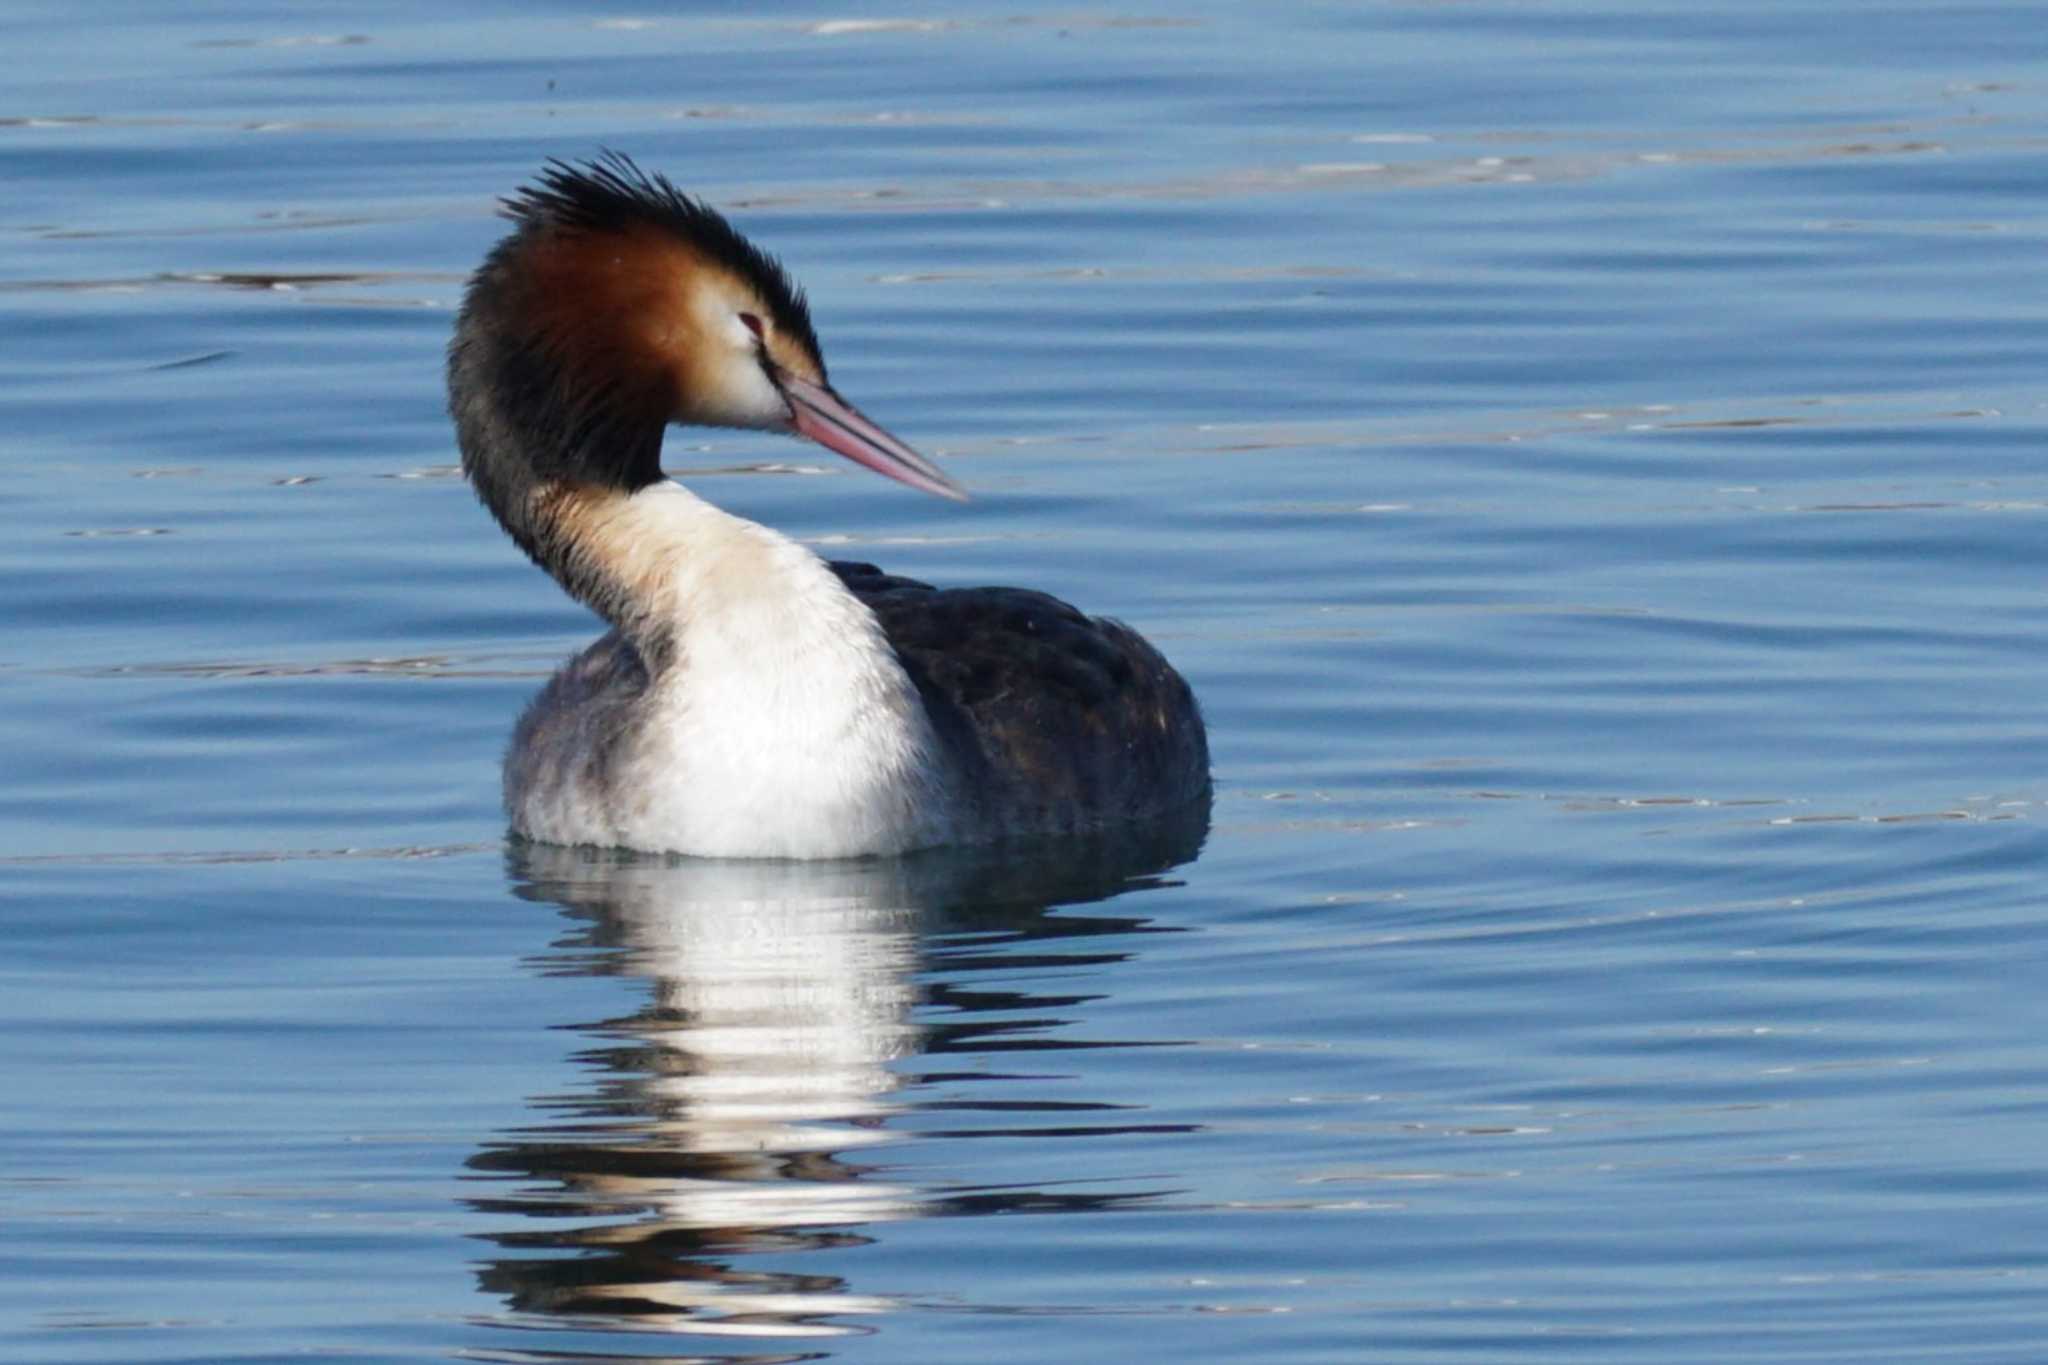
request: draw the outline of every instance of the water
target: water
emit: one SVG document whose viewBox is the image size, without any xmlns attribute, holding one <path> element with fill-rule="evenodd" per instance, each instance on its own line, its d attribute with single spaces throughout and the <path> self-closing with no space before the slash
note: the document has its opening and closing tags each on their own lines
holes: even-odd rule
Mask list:
<svg viewBox="0 0 2048 1365">
<path fill-rule="evenodd" d="M 28 1362 L 1182 1360 L 2036 1361 L 2048 1336 L 2048 1201 L 2042 1153 L 2043 546 L 2048 103 L 2031 7 L 1722 3 L 1223 6 L 1136 9 L 852 8 L 759 19 L 722 6 L 643 17 L 549 8 L 16 8 L 0 136 L 0 424 L 8 434 L 0 597 L 0 1037 L 0 1357 Z M 1138 623 L 1194 681 L 1211 723 L 1218 790 L 1211 826 L 1095 846 L 827 866 L 668 864 L 507 846 L 495 762 L 517 708 L 596 627 L 502 541 L 453 471 L 437 368 L 462 278 L 499 231 L 489 207 L 551 156 L 626 150 L 729 209 L 807 283 L 836 382 L 977 492 L 954 508 L 769 436 L 676 432 L 667 463 L 702 492 L 836 554 L 947 582 L 1024 582 Z"/>
</svg>

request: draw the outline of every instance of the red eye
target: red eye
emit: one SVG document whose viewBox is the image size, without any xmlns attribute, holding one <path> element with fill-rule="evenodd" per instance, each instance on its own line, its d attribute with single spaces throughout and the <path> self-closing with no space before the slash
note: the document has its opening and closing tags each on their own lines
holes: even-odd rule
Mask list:
<svg viewBox="0 0 2048 1365">
<path fill-rule="evenodd" d="M 739 318 L 758 341 L 764 339 L 764 330 L 762 320 L 756 315 L 744 312 L 739 314 Z"/>
</svg>

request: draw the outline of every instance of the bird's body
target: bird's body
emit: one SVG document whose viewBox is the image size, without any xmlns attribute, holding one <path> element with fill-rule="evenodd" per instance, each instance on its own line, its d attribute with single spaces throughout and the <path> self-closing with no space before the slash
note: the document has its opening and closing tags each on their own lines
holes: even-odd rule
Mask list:
<svg viewBox="0 0 2048 1365">
<path fill-rule="evenodd" d="M 556 674 L 518 723 L 505 763 L 505 798 L 515 832 L 538 840 L 728 857 L 842 857 L 1082 830 L 1157 817 L 1208 795 L 1207 747 L 1199 711 L 1183 679 L 1136 633 L 1039 593 L 1007 588 L 936 589 L 859 564 L 830 564 L 782 534 L 722 511 L 659 474 L 660 431 L 671 420 L 792 430 L 919 488 L 959 497 L 945 475 L 850 407 L 828 386 L 801 296 L 778 267 L 709 210 L 617 157 L 586 167 L 557 166 L 508 207 L 518 226 L 473 278 L 450 354 L 450 396 L 466 469 L 481 498 L 524 550 L 615 628 Z"/>
</svg>

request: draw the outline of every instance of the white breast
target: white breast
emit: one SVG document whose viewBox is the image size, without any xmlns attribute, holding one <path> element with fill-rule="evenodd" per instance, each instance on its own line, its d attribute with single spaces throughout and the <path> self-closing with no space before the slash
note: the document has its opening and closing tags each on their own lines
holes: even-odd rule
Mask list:
<svg viewBox="0 0 2048 1365">
<path fill-rule="evenodd" d="M 518 833 L 553 842 L 603 844 L 707 856 L 816 858 L 899 852 L 955 839 L 953 783 L 921 702 L 872 615 L 816 555 L 771 530 L 720 511 L 676 484 L 666 483 L 618 497 L 588 523 L 578 548 L 603 560 L 617 581 L 629 585 L 645 620 L 665 624 L 674 642 L 669 664 L 643 680 L 595 654 L 629 647 L 615 635 L 566 668 L 520 724 L 506 766 L 507 803 Z M 580 667 L 588 678 L 563 684 Z"/>
</svg>

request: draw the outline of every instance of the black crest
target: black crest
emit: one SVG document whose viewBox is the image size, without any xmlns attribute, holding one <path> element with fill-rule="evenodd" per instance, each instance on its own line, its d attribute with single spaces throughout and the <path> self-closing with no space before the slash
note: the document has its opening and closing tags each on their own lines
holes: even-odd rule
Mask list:
<svg viewBox="0 0 2048 1365">
<path fill-rule="evenodd" d="M 525 228 L 551 227 L 571 231 L 617 231 L 643 224 L 673 233 L 753 285 L 768 306 L 779 328 L 824 367 L 804 294 L 777 258 L 755 246 L 715 209 L 678 189 L 665 175 L 645 172 L 625 154 L 606 149 L 595 160 L 579 163 L 550 158 L 536 181 L 501 201 L 503 214 Z"/>
</svg>

